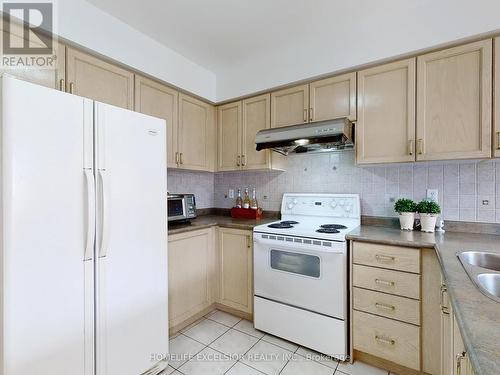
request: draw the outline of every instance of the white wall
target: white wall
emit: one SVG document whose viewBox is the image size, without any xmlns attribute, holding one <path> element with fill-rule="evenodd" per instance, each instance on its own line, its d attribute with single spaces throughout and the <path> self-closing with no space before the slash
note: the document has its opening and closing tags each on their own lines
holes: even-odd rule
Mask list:
<svg viewBox="0 0 500 375">
<path fill-rule="evenodd" d="M 482 33 L 500 29 L 500 1 L 496 0 L 369 0 L 356 0 L 339 3 L 338 1 L 311 3 L 311 9 L 304 16 L 309 26 L 305 29 L 301 23 L 296 23 L 297 34 L 289 36 L 295 41 L 290 45 L 277 45 L 272 49 L 217 70 L 217 100 L 221 101 L 277 86 L 399 55 Z"/>
<path fill-rule="evenodd" d="M 58 17 L 57 34 L 65 38 L 132 67 L 212 101 L 216 100 L 216 77 L 214 73 L 198 65 L 141 33 L 83 0 L 58 0 Z"/>
</svg>

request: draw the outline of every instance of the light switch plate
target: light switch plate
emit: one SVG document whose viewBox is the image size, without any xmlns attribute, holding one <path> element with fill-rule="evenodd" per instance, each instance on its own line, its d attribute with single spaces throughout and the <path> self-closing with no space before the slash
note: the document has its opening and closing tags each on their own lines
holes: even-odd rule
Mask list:
<svg viewBox="0 0 500 375">
<path fill-rule="evenodd" d="M 438 201 L 438 189 L 427 189 L 427 195 L 426 193 L 427 199 L 428 199 L 433 201 L 437 203 Z"/>
<path fill-rule="evenodd" d="M 228 193 L 229 197 L 230 198 L 234 198 L 234 189 L 229 189 L 229 195 Z"/>
</svg>

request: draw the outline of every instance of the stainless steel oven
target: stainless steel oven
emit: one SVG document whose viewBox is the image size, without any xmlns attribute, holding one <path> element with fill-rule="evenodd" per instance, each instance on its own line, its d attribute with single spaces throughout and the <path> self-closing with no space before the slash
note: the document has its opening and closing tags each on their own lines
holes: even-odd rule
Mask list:
<svg viewBox="0 0 500 375">
<path fill-rule="evenodd" d="M 168 203 L 168 222 L 181 221 L 189 220 L 195 218 L 196 218 L 196 202 L 194 194 L 169 194 L 167 199 Z"/>
</svg>

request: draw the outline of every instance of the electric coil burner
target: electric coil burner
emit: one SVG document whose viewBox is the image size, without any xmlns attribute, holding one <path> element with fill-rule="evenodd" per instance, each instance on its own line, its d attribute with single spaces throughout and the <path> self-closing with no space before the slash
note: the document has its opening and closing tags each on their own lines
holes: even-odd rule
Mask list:
<svg viewBox="0 0 500 375">
<path fill-rule="evenodd" d="M 335 234 L 341 232 L 337 229 L 333 228 L 319 228 L 321 229 L 317 229 L 316 232 L 319 233 Z"/>
<path fill-rule="evenodd" d="M 321 227 L 319 228 L 328 229 L 346 229 L 348 228 L 344 225 L 338 224 L 324 224 L 319 226 Z"/>
</svg>

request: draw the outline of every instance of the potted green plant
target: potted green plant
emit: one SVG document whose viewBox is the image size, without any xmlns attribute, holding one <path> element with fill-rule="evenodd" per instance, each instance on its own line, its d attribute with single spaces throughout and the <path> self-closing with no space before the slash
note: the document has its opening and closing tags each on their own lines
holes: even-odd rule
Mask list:
<svg viewBox="0 0 500 375">
<path fill-rule="evenodd" d="M 396 201 L 394 206 L 394 210 L 399 214 L 400 225 L 402 230 L 413 230 L 416 208 L 416 204 L 413 200 L 405 198 L 401 198 Z"/>
<path fill-rule="evenodd" d="M 437 218 L 441 211 L 439 204 L 434 201 L 425 199 L 417 204 L 417 211 L 420 215 L 421 231 L 426 232 L 434 232 Z"/>
</svg>

